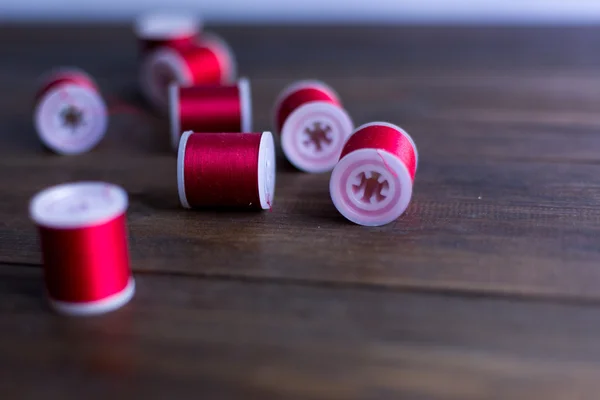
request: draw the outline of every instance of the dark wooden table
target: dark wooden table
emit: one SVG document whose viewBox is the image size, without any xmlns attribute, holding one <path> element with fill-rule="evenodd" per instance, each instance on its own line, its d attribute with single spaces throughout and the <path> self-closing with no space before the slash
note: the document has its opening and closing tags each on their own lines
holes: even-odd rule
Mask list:
<svg viewBox="0 0 600 400">
<path fill-rule="evenodd" d="M 61 64 L 81 66 L 96 77 L 108 100 L 138 106 L 136 43 L 127 26 L 68 27 L 4 26 L 0 30 L 0 387 L 1 398 L 79 399 L 84 398 L 263 399 L 596 399 L 600 385 L 600 28 L 428 28 L 218 27 L 237 53 L 241 73 L 252 78 L 256 130 L 270 129 L 270 112 L 275 96 L 285 84 L 300 78 L 321 78 L 337 89 L 357 124 L 383 119 L 401 125 L 416 138 L 421 157 L 413 200 L 406 214 L 394 223 L 377 229 L 350 224 L 337 213 L 328 196 L 328 175 L 301 174 L 280 162 L 273 212 L 191 212 L 180 209 L 176 189 L 175 156 L 169 151 L 168 122 L 145 111 L 113 115 L 107 137 L 91 154 L 62 158 L 43 151 L 32 129 L 31 106 L 38 75 Z M 139 288 L 133 302 L 117 312 L 97 318 L 71 319 L 52 315 L 44 301 L 37 234 L 27 215 L 28 200 L 39 190 L 52 184 L 94 178 L 122 185 L 130 194 L 129 224 L 132 264 Z"/>
</svg>

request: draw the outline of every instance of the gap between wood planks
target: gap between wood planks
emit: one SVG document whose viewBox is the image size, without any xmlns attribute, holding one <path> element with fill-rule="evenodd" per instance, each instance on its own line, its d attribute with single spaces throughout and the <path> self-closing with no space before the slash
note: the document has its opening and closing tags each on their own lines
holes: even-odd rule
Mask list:
<svg viewBox="0 0 600 400">
<path fill-rule="evenodd" d="M 208 273 L 198 272 L 193 274 L 179 271 L 170 272 L 166 271 L 140 270 L 133 269 L 134 275 L 140 275 L 156 277 L 174 277 L 214 281 L 228 281 L 259 285 L 263 284 L 312 288 L 327 288 L 337 290 L 361 290 L 375 292 L 409 293 L 439 296 L 470 298 L 476 299 L 480 298 L 504 300 L 514 300 L 524 302 L 532 302 L 552 304 L 591 306 L 600 306 L 600 299 L 592 298 L 584 298 L 575 296 L 539 293 L 525 293 L 505 292 L 498 290 L 489 290 L 443 287 L 438 285 L 426 286 L 420 283 L 411 284 L 411 283 L 388 285 L 377 284 L 373 283 L 347 282 L 309 279 L 275 277 L 253 276 L 244 276 L 220 273 Z M 41 270 L 42 264 L 14 262 L 9 263 L 0 261 L 0 276 L 7 275 L 16 277 L 23 274 L 23 267 L 29 271 L 36 270 Z"/>
</svg>

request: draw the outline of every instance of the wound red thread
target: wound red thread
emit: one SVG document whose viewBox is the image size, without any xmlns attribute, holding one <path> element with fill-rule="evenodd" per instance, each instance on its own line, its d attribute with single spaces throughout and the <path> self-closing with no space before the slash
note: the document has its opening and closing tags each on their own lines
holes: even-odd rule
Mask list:
<svg viewBox="0 0 600 400">
<path fill-rule="evenodd" d="M 62 87 L 68 84 L 75 85 L 91 89 L 91 90 L 99 93 L 99 89 L 93 79 L 85 72 L 75 68 L 61 68 L 51 72 L 45 77 L 41 86 L 35 96 L 35 102 L 39 102 L 43 96 L 55 88 Z"/>
<path fill-rule="evenodd" d="M 266 151 L 266 146 L 273 147 L 272 137 L 269 132 L 261 133 L 196 133 L 186 132 L 181 140 L 178 159 L 178 182 L 182 204 L 187 208 L 218 207 L 258 209 L 270 208 L 269 184 L 259 184 L 266 179 L 274 179 L 274 152 L 269 153 L 270 159 L 264 158 L 263 165 L 260 164 L 260 151 Z M 262 141 L 264 135 L 268 135 L 268 141 Z"/>
<path fill-rule="evenodd" d="M 281 147 L 287 160 L 298 169 L 310 173 L 319 173 L 330 171 L 336 164 L 346 139 L 353 131 L 354 125 L 350 117 L 343 107 L 335 91 L 323 82 L 309 80 L 296 82 L 284 88 L 278 97 L 274 109 L 274 127 L 278 132 L 281 139 Z"/>
<path fill-rule="evenodd" d="M 203 85 L 205 86 L 185 87 L 179 87 L 179 117 L 182 131 L 193 130 L 199 132 L 241 132 L 241 104 L 238 86 Z"/>
<path fill-rule="evenodd" d="M 394 155 L 400 159 L 406 166 L 412 180 L 414 180 L 417 166 L 417 154 L 412 142 L 402 131 L 384 124 L 369 124 L 369 126 L 363 127 L 359 127 L 348 139 L 341 153 L 340 160 L 350 153 L 360 149 L 372 149 L 377 150 L 378 155 L 383 158 L 380 152 L 382 150 Z"/>
<path fill-rule="evenodd" d="M 197 46 L 199 47 L 189 48 L 179 52 L 191 74 L 191 84 L 210 83 L 226 83 L 228 78 L 226 70 L 223 67 L 223 63 L 220 59 L 219 53 L 215 51 L 211 48 L 206 46 Z"/>
<path fill-rule="evenodd" d="M 83 71 L 73 68 L 62 68 L 48 74 L 35 98 L 34 117 L 34 122 L 39 138 L 48 149 L 60 154 L 79 154 L 91 150 L 103 137 L 106 131 L 108 119 L 108 114 L 105 103 L 97 86 L 91 77 Z"/>
<path fill-rule="evenodd" d="M 275 114 L 277 131 L 280 133 L 283 126 L 286 120 L 294 110 L 305 104 L 318 101 L 321 102 L 326 102 L 341 106 L 341 103 L 336 94 L 328 88 L 320 85 L 307 83 L 303 85 L 300 81 L 296 89 L 292 85 L 292 89 L 288 93 L 283 95 L 276 106 Z"/>
<path fill-rule="evenodd" d="M 194 46 L 181 49 L 176 49 L 188 70 L 191 78 L 189 82 L 179 82 L 184 85 L 193 85 L 207 83 L 216 83 L 225 84 L 231 82 L 234 78 L 236 68 L 233 54 L 224 40 L 214 35 L 207 35 Z"/>
<path fill-rule="evenodd" d="M 388 123 L 376 122 L 361 126 L 349 137 L 341 153 L 340 159 L 332 173 L 330 181 L 330 195 L 335 206 L 341 214 L 351 221 L 364 226 L 380 226 L 391 222 L 403 214 L 410 203 L 418 161 L 418 153 L 412 138 L 400 128 Z"/>
<path fill-rule="evenodd" d="M 31 216 L 38 227 L 42 251 L 46 289 L 52 305 L 59 312 L 76 315 L 85 315 L 105 312 L 119 307 L 128 301 L 133 294 L 134 285 L 130 270 L 125 217 L 127 198 L 123 190 L 113 185 L 85 182 L 83 183 L 61 185 L 47 189 L 36 196 L 31 203 Z"/>
<path fill-rule="evenodd" d="M 205 35 L 199 43 L 185 49 L 160 48 L 148 55 L 142 65 L 141 74 L 142 90 L 148 99 L 159 109 L 164 110 L 168 103 L 168 94 L 169 86 L 173 83 L 183 86 L 190 86 L 204 84 L 227 84 L 233 82 L 236 72 L 235 58 L 225 41 L 213 35 Z"/>
<path fill-rule="evenodd" d="M 46 282 L 48 292 L 52 299 L 65 302 L 77 303 L 98 301 L 122 291 L 127 285 L 130 277 L 125 230 L 125 217 L 121 215 L 105 223 L 92 227 L 73 229 L 56 229 L 40 227 L 39 231 L 41 240 Z"/>
<path fill-rule="evenodd" d="M 251 119 L 252 113 L 249 81 L 244 78 L 234 85 L 207 84 L 194 86 L 181 86 L 171 85 L 169 92 L 170 111 L 172 142 L 174 149 L 178 145 L 181 133 L 190 130 L 197 132 L 228 132 L 235 133 L 251 131 Z"/>
</svg>

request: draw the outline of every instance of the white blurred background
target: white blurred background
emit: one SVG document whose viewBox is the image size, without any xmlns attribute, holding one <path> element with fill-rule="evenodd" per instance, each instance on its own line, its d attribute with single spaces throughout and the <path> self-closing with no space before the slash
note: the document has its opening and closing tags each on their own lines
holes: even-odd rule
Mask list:
<svg viewBox="0 0 600 400">
<path fill-rule="evenodd" d="M 538 23 L 567 24 L 600 22 L 600 0 L 0 0 L 0 21 L 34 21 L 45 20 L 68 21 L 105 20 L 122 20 L 129 19 L 143 11 L 170 8 L 200 12 L 208 22 L 234 23 L 238 22 L 251 23 L 304 22 L 328 23 L 359 22 L 372 23 L 378 21 L 404 23 L 469 23 L 534 24 Z"/>
</svg>

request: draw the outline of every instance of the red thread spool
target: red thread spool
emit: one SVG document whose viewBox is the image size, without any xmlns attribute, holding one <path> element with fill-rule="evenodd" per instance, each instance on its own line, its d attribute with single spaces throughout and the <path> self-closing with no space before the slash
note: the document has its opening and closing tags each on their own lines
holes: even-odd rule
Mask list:
<svg viewBox="0 0 600 400">
<path fill-rule="evenodd" d="M 285 88 L 276 100 L 274 114 L 275 126 L 280 135 L 282 148 L 287 159 L 297 168 L 306 172 L 316 173 L 331 170 L 335 165 L 338 159 L 345 141 L 354 128 L 351 118 L 343 108 L 338 96 L 333 89 L 321 82 L 315 81 L 299 81 Z"/>
<path fill-rule="evenodd" d="M 134 31 L 138 39 L 140 46 L 140 50 L 143 55 L 160 47 L 166 47 L 178 49 L 185 49 L 193 46 L 197 40 L 202 28 L 202 21 L 194 15 L 187 13 L 150 13 L 137 18 L 134 25 Z"/>
<path fill-rule="evenodd" d="M 202 84 L 226 84 L 234 81 L 236 74 L 235 59 L 233 53 L 225 41 L 214 35 L 203 35 L 202 40 L 195 46 L 183 49 L 178 49 L 163 47 L 151 53 L 144 61 L 141 68 L 141 86 L 144 93 L 153 104 L 160 109 L 166 109 L 168 102 L 168 88 L 171 83 L 175 83 L 181 86 L 190 86 Z"/>
<path fill-rule="evenodd" d="M 407 208 L 411 198 L 414 179 L 418 163 L 418 151 L 412 138 L 403 130 L 397 126 L 383 122 L 375 122 L 359 126 L 346 142 L 339 161 L 333 170 L 330 182 L 330 194 L 334 204 L 340 213 L 352 222 L 367 226 L 379 226 L 391 222 L 400 216 Z"/>
<path fill-rule="evenodd" d="M 173 148 L 177 149 L 182 132 L 190 130 L 197 132 L 251 132 L 252 120 L 252 108 L 250 82 L 245 78 L 241 78 L 236 85 L 203 85 L 183 87 L 172 84 L 169 89 L 171 135 Z"/>
<path fill-rule="evenodd" d="M 256 209 L 270 209 L 272 205 L 275 185 L 275 155 L 273 138 L 271 132 L 255 133 L 195 133 L 188 131 L 183 134 L 179 144 L 177 174 L 179 196 L 182 206 L 186 208 L 209 207 L 232 207 Z"/>
<path fill-rule="evenodd" d="M 30 216 L 38 227 L 43 256 L 45 283 L 50 304 L 57 312 L 69 315 L 89 315 L 105 313 L 119 308 L 131 299 L 135 290 L 135 283 L 130 271 L 125 220 L 125 214 L 128 204 L 126 191 L 117 186 L 99 182 L 82 182 L 59 185 L 43 190 L 34 197 L 30 204 Z"/>
<path fill-rule="evenodd" d="M 36 95 L 34 111 L 34 124 L 39 137 L 43 144 L 51 150 L 59 154 L 68 155 L 84 153 L 96 146 L 104 136 L 108 122 L 107 108 L 95 83 L 91 77 L 83 71 L 72 68 L 62 68 L 49 73 L 42 81 L 41 88 Z"/>
</svg>

